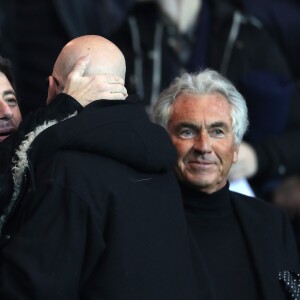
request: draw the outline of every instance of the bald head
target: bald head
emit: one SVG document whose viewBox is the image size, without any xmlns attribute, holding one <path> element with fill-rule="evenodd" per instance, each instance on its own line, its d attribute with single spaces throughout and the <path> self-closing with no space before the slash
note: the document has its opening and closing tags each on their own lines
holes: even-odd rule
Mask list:
<svg viewBox="0 0 300 300">
<path fill-rule="evenodd" d="M 73 68 L 77 60 L 81 57 L 90 54 L 91 59 L 89 65 L 86 70 L 84 75 L 89 76 L 89 75 L 110 74 L 119 76 L 125 80 L 126 64 L 123 54 L 117 46 L 108 40 L 100 36 L 94 35 L 86 35 L 74 39 L 64 46 L 55 63 L 53 70 L 53 75 L 63 87 L 69 73 Z"/>
</svg>

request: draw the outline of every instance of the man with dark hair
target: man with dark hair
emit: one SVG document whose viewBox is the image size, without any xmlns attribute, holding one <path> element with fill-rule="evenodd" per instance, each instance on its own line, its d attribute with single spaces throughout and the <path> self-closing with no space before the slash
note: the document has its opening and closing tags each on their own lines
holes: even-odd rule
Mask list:
<svg viewBox="0 0 300 300">
<path fill-rule="evenodd" d="M 10 61 L 0 56 L 0 143 L 5 139 L 13 132 L 17 129 L 21 120 L 21 114 L 18 103 L 16 97 L 14 80 L 13 79 Z"/>
</svg>

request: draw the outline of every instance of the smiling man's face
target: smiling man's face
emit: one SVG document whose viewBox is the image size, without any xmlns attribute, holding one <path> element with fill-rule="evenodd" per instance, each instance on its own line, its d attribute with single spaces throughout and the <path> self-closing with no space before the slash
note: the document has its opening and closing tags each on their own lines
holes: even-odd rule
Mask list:
<svg viewBox="0 0 300 300">
<path fill-rule="evenodd" d="M 8 79 L 4 74 L 0 72 L 0 142 L 1 142 L 17 129 L 22 119 L 15 92 Z"/>
<path fill-rule="evenodd" d="M 234 142 L 234 137 L 232 125 L 230 104 L 224 96 L 218 93 L 204 95 L 182 94 L 177 97 L 173 105 L 170 116 L 168 126 L 168 131 L 172 141 L 177 150 L 178 158 L 176 170 L 179 180 L 185 182 L 206 193 L 212 193 L 222 188 L 227 183 L 227 175 L 231 167 L 232 163 L 236 162 L 238 153 L 238 147 Z"/>
</svg>

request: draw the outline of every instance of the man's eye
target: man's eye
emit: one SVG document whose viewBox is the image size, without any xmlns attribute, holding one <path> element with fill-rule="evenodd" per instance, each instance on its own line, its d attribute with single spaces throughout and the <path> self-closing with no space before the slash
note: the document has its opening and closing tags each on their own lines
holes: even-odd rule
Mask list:
<svg viewBox="0 0 300 300">
<path fill-rule="evenodd" d="M 219 128 L 216 128 L 211 131 L 211 135 L 216 137 L 223 136 L 224 136 L 224 131 L 223 130 Z"/>
<path fill-rule="evenodd" d="M 179 133 L 182 138 L 191 138 L 195 136 L 193 135 L 195 135 L 193 130 L 189 129 L 184 129 L 180 130 L 180 133 Z"/>
<path fill-rule="evenodd" d="M 16 106 L 17 104 L 17 100 L 14 98 L 7 98 L 6 101 L 7 102 L 9 106 Z"/>
</svg>

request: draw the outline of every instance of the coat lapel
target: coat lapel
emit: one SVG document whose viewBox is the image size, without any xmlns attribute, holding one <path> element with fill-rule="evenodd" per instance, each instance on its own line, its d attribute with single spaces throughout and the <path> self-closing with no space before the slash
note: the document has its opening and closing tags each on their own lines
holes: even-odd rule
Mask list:
<svg viewBox="0 0 300 300">
<path fill-rule="evenodd" d="M 285 299 L 283 292 L 278 279 L 277 260 L 281 259 L 273 253 L 277 253 L 276 245 L 272 239 L 273 233 L 271 235 L 272 225 L 268 224 L 267 219 L 264 215 L 260 214 L 249 206 L 249 199 L 238 199 L 241 197 L 234 194 L 232 198 L 233 205 L 244 234 L 249 252 L 256 274 L 261 292 L 264 300 Z M 254 199 L 253 199 L 253 201 L 259 201 Z"/>
</svg>

